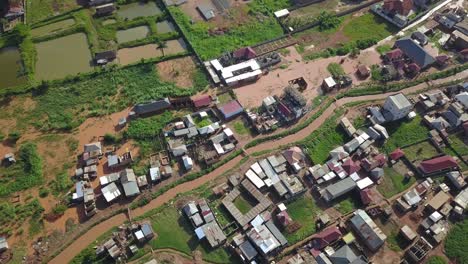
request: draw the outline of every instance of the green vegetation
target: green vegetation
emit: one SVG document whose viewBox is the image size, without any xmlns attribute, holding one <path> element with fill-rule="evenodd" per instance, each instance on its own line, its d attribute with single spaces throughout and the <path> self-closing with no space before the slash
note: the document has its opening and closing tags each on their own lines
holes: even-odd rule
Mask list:
<svg viewBox="0 0 468 264">
<path fill-rule="evenodd" d="M 403 149 L 404 153 L 405 151 L 405 156 L 411 161 L 419 160 L 420 161 L 422 160 L 431 158 L 439 154 L 436 148 L 428 141 L 425 141 L 412 145 Z"/>
<path fill-rule="evenodd" d="M 237 121 L 233 123 L 234 130 L 237 134 L 241 135 L 245 135 L 249 134 L 249 130 L 245 125 L 243 121 Z"/>
<path fill-rule="evenodd" d="M 377 190 L 386 198 L 389 198 L 408 189 L 416 181 L 415 177 L 411 177 L 407 181 L 404 176 L 395 171 L 393 168 L 385 167 L 384 170 L 384 176 L 381 184 L 377 186 Z"/>
<path fill-rule="evenodd" d="M 327 160 L 329 155 L 329 151 L 340 145 L 344 144 L 348 138 L 341 126 L 337 125 L 337 121 L 339 117 L 343 114 L 343 110 L 338 110 L 335 114 L 322 124 L 322 126 L 313 132 L 303 140 L 301 142 L 314 164 L 321 164 Z"/>
<path fill-rule="evenodd" d="M 468 155 L 468 146 L 464 143 L 463 138 L 463 134 L 454 134 L 449 136 L 450 141 L 451 141 L 450 145 L 459 155 L 464 156 Z"/>
<path fill-rule="evenodd" d="M 197 116 L 194 119 L 194 121 L 196 125 L 196 127 L 201 128 L 209 125 L 212 124 L 212 123 L 209 117 L 208 116 L 201 118 L 203 117 Z"/>
<path fill-rule="evenodd" d="M 287 205 L 289 215 L 293 221 L 299 223 L 301 227 L 295 232 L 290 234 L 282 232 L 287 239 L 289 244 L 292 245 L 302 240 L 316 232 L 315 218 L 320 212 L 320 210 L 314 202 L 310 196 L 301 196 L 301 197 Z"/>
<path fill-rule="evenodd" d="M 200 243 L 193 232 L 193 227 L 184 215 L 179 214 L 176 208 L 170 206 L 166 206 L 155 212 L 148 214 L 154 231 L 158 234 L 157 238 L 150 241 L 150 244 L 153 249 L 171 248 L 189 255 L 191 255 L 194 250 L 198 250 L 202 253 L 203 259 L 209 262 L 220 263 L 229 263 L 236 262 L 235 256 L 230 255 L 227 250 L 221 248 L 212 250 L 205 240 Z"/>
<path fill-rule="evenodd" d="M 248 13 L 260 17 L 256 19 L 249 17 L 245 17 L 244 23 L 240 25 L 232 27 L 221 35 L 210 34 L 215 28 L 209 23 L 201 21 L 192 23 L 190 18 L 177 7 L 169 7 L 169 10 L 184 34 L 188 39 L 195 52 L 204 60 L 215 58 L 227 51 L 232 51 L 245 46 L 250 46 L 282 35 L 283 31 L 281 27 L 269 12 L 268 9 L 263 8 L 260 1 L 254 1 L 254 5 L 249 5 L 250 9 Z M 275 1 L 272 1 L 272 6 Z"/>
<path fill-rule="evenodd" d="M 55 215 L 63 215 L 66 210 L 67 210 L 67 206 L 63 204 L 58 204 L 60 205 L 55 206 L 52 211 Z"/>
<path fill-rule="evenodd" d="M 327 69 L 331 75 L 335 78 L 338 78 L 346 74 L 343 68 L 340 64 L 332 62 L 327 67 Z"/>
<path fill-rule="evenodd" d="M 14 205 L 12 203 L 4 202 L 0 202 L 0 233 L 5 234 L 11 235 L 13 231 L 18 229 L 22 224 L 25 220 L 32 216 L 36 219 L 40 217 L 44 209 L 41 205 L 37 199 L 31 201 L 24 204 Z"/>
<path fill-rule="evenodd" d="M 351 16 L 350 21 L 346 23 L 343 29 L 343 33 L 348 37 L 350 41 L 354 41 L 359 40 L 366 39 L 370 36 L 377 40 L 383 39 L 389 36 L 398 31 L 398 29 L 383 19 L 369 12 L 361 16 L 355 17 Z"/>
<path fill-rule="evenodd" d="M 385 126 L 390 136 L 390 137 L 383 146 L 383 150 L 388 153 L 392 152 L 394 150 L 399 147 L 401 147 L 417 142 L 427 139 L 429 131 L 427 127 L 421 124 L 423 118 L 418 114 L 414 119 L 410 120 L 398 121 L 389 123 Z"/>
<path fill-rule="evenodd" d="M 338 27 L 341 23 L 341 22 L 340 18 L 339 18 L 333 14 L 329 13 L 325 11 L 322 11 L 318 17 L 317 16 L 318 27 L 320 31 L 324 31 L 333 29 L 338 28 Z"/>
<path fill-rule="evenodd" d="M 345 199 L 336 204 L 335 207 L 342 215 L 345 215 L 352 212 L 358 208 L 358 204 L 357 203 L 353 198 L 354 197 L 349 197 Z"/>
<path fill-rule="evenodd" d="M 43 167 L 42 160 L 37 151 L 37 146 L 32 143 L 26 143 L 21 146 L 19 152 L 19 158 L 16 163 L 8 167 L 2 167 L 0 170 L 0 196 L 3 197 L 15 192 L 28 189 L 32 187 L 37 186 L 43 183 Z"/>
<path fill-rule="evenodd" d="M 396 252 L 399 252 L 403 250 L 405 248 L 400 245 L 403 245 L 405 242 L 404 238 L 396 231 L 392 231 L 388 237 L 387 238 L 388 247 L 392 250 Z"/>
<path fill-rule="evenodd" d="M 54 181 L 50 182 L 50 186 L 54 195 L 56 196 L 67 191 L 73 186 L 73 182 L 71 180 L 66 170 L 56 175 Z"/>
<path fill-rule="evenodd" d="M 28 24 L 32 24 L 56 15 L 75 9 L 81 7 L 78 5 L 76 0 L 62 0 L 58 1 L 54 0 L 39 0 L 41 1 L 33 0 L 27 0 L 26 2 L 27 16 L 27 20 Z"/>
<path fill-rule="evenodd" d="M 224 104 L 229 102 L 229 101 L 233 100 L 232 95 L 231 97 L 230 93 L 227 92 L 219 95 L 218 96 L 218 100 L 220 104 Z"/>
<path fill-rule="evenodd" d="M 249 197 L 243 197 L 246 195 L 242 194 L 240 195 L 234 199 L 233 203 L 242 214 L 246 214 L 247 213 L 255 206 L 255 202 Z"/>
<path fill-rule="evenodd" d="M 449 233 L 445 243 L 445 251 L 447 256 L 458 263 L 463 264 L 468 264 L 468 251 L 466 250 L 468 245 L 468 236 L 465 234 L 468 234 L 468 219 L 465 219 L 464 221 L 453 226 Z"/>
<path fill-rule="evenodd" d="M 381 45 L 376 47 L 376 51 L 380 54 L 383 55 L 392 50 L 392 46 L 385 44 Z"/>
<path fill-rule="evenodd" d="M 446 264 L 448 263 L 444 257 L 440 256 L 433 256 L 429 257 L 426 263 L 427 264 Z"/>
</svg>

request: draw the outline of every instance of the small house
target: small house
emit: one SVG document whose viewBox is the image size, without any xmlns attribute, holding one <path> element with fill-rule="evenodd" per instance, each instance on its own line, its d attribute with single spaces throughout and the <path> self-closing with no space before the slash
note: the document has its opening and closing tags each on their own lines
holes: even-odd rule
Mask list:
<svg viewBox="0 0 468 264">
<path fill-rule="evenodd" d="M 94 60 L 97 65 L 103 65 L 108 63 L 116 59 L 117 56 L 117 52 L 114 50 L 108 50 L 110 51 L 99 52 L 95 53 Z"/>
<path fill-rule="evenodd" d="M 95 11 L 95 16 L 101 17 L 104 16 L 108 16 L 112 14 L 116 9 L 114 3 L 107 3 L 109 4 L 99 5 L 101 6 L 96 6 Z"/>
<path fill-rule="evenodd" d="M 215 11 L 213 6 L 209 5 L 201 4 L 203 5 L 199 5 L 196 7 L 197 9 L 205 20 L 208 20 L 206 21 L 213 19 L 215 16 Z"/>
<path fill-rule="evenodd" d="M 152 101 L 148 103 L 139 104 L 135 105 L 135 106 L 133 110 L 137 116 L 145 116 L 153 114 L 159 113 L 172 107 L 172 105 L 169 99 L 170 98 L 165 98 L 158 100 Z"/>
<path fill-rule="evenodd" d="M 100 189 L 106 201 L 109 203 L 120 196 L 121 194 L 120 190 L 114 182 L 111 183 Z"/>
<path fill-rule="evenodd" d="M 375 252 L 384 244 L 387 237 L 382 231 L 369 216 L 364 210 L 359 209 L 354 212 L 354 216 L 350 219 L 350 223 L 352 228 L 363 241 L 366 246 L 372 251 Z"/>
<path fill-rule="evenodd" d="M 243 108 L 237 100 L 233 100 L 225 104 L 218 108 L 224 118 L 224 119 L 228 120 L 233 118 L 237 116 L 243 112 L 244 110 Z"/>
<path fill-rule="evenodd" d="M 134 173 L 133 169 L 124 169 L 120 174 L 120 178 L 122 186 L 124 190 L 125 195 L 128 197 L 138 195 L 140 192 L 135 174 Z"/>
<path fill-rule="evenodd" d="M 393 121 L 401 119 L 406 117 L 411 111 L 413 106 L 409 100 L 401 93 L 394 95 L 388 97 L 385 102 L 383 106 L 382 113 L 387 121 Z"/>
<path fill-rule="evenodd" d="M 335 80 L 331 76 L 329 77 L 324 79 L 322 84 L 322 88 L 323 88 L 325 92 L 327 92 L 337 87 L 337 84 Z"/>
<path fill-rule="evenodd" d="M 192 103 L 195 108 L 199 108 L 206 107 L 210 105 L 212 100 L 210 95 L 203 95 L 201 96 L 195 97 L 191 97 Z"/>
<path fill-rule="evenodd" d="M 365 65 L 362 64 L 357 67 L 357 73 L 359 77 L 364 79 L 370 76 L 371 73 L 370 68 Z"/>
<path fill-rule="evenodd" d="M 0 239 L 0 252 L 2 252 L 8 250 L 9 246 L 8 247 L 8 243 L 5 237 L 3 236 L 1 236 Z"/>
<path fill-rule="evenodd" d="M 458 164 L 456 160 L 453 157 L 445 155 L 445 156 L 438 157 L 433 159 L 427 160 L 421 162 L 418 168 L 424 176 L 425 175 L 440 172 L 451 169 L 456 169 L 458 168 Z"/>
</svg>

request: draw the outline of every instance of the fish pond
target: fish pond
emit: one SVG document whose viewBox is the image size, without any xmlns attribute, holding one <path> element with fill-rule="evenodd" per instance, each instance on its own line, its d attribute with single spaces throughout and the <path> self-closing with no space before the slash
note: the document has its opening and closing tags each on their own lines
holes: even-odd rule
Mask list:
<svg viewBox="0 0 468 264">
<path fill-rule="evenodd" d="M 36 65 L 36 78 L 39 80 L 48 80 L 64 78 L 68 75 L 74 75 L 91 71 L 93 69 L 92 64 L 92 56 L 88 47 L 87 38 L 84 33 L 78 33 L 44 42 L 37 43 L 36 46 L 38 58 Z"/>
<path fill-rule="evenodd" d="M 139 27 L 129 28 L 131 29 L 121 30 L 117 31 L 116 35 L 118 44 L 119 43 L 123 43 L 132 41 L 140 39 L 146 38 L 150 31 L 150 28 L 147 26 L 137 26 Z"/>
<path fill-rule="evenodd" d="M 67 19 L 65 20 L 64 20 L 47 25 L 32 29 L 30 34 L 34 37 L 37 37 L 46 35 L 59 32 L 70 27 L 74 25 L 75 23 L 74 19 Z"/>
<path fill-rule="evenodd" d="M 131 20 L 140 17 L 154 16 L 157 15 L 162 14 L 162 12 L 156 4 L 155 2 L 146 2 L 148 3 L 136 2 L 138 3 L 134 3 L 126 5 L 120 6 L 118 12 L 117 10 L 117 15 L 122 18 L 125 19 Z"/>
<path fill-rule="evenodd" d="M 5 47 L 0 49 L 0 88 L 4 88 L 11 87 L 24 84 L 27 82 L 27 77 L 21 73 L 23 73 L 23 66 L 20 53 L 18 47 Z"/>
<path fill-rule="evenodd" d="M 117 55 L 120 65 L 126 65 L 138 62 L 142 59 L 149 59 L 166 55 L 171 55 L 184 52 L 187 48 L 185 43 L 181 38 L 176 40 L 170 40 L 166 42 L 166 46 L 163 50 L 159 48 L 159 45 L 155 44 L 149 44 L 141 46 L 129 48 L 119 49 Z"/>
<path fill-rule="evenodd" d="M 175 29 L 174 25 L 170 22 L 166 20 L 159 22 L 156 24 L 157 32 L 158 34 L 162 34 L 171 32 L 175 31 Z"/>
</svg>

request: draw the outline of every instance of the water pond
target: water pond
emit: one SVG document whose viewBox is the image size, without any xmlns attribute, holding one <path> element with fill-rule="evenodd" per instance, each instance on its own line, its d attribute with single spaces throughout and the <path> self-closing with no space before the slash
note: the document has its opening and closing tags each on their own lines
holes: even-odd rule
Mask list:
<svg viewBox="0 0 468 264">
<path fill-rule="evenodd" d="M 75 24 L 75 23 L 74 19 L 68 19 L 61 21 L 47 25 L 32 29 L 30 34 L 34 37 L 42 36 L 54 33 L 59 32 L 70 27 Z"/>
<path fill-rule="evenodd" d="M 141 46 L 129 48 L 119 49 L 117 55 L 120 65 L 126 65 L 138 62 L 142 59 L 149 59 L 162 56 L 164 50 L 164 55 L 171 55 L 183 52 L 187 50 L 185 42 L 181 38 L 176 40 L 170 40 L 166 42 L 168 48 L 161 50 L 157 44 L 149 44 Z"/>
<path fill-rule="evenodd" d="M 23 66 L 19 50 L 17 47 L 6 47 L 0 49 L 0 88 L 5 88 L 25 84 L 27 81 L 27 77 L 22 74 L 23 70 Z"/>
<path fill-rule="evenodd" d="M 48 80 L 64 78 L 68 75 L 74 75 L 91 71 L 93 69 L 92 64 L 92 56 L 88 47 L 87 38 L 84 33 L 78 33 L 48 41 L 37 43 L 36 46 L 38 58 L 36 65 L 36 78 L 39 80 Z"/>
<path fill-rule="evenodd" d="M 119 10 L 117 11 L 117 15 L 125 19 L 131 20 L 140 17 L 154 16 L 157 15 L 162 14 L 162 12 L 156 4 L 155 2 L 149 2 L 145 3 L 137 2 L 138 3 L 134 3 L 126 5 L 120 6 Z"/>
<path fill-rule="evenodd" d="M 150 28 L 147 26 L 137 26 L 139 27 L 129 28 L 131 29 L 121 30 L 117 31 L 116 35 L 118 44 L 119 43 L 123 43 L 132 41 L 145 38 L 148 34 L 150 32 Z"/>
<path fill-rule="evenodd" d="M 158 34 L 162 34 L 171 32 L 175 31 L 175 29 L 174 25 L 170 22 L 166 20 L 159 22 L 156 25 Z"/>
</svg>

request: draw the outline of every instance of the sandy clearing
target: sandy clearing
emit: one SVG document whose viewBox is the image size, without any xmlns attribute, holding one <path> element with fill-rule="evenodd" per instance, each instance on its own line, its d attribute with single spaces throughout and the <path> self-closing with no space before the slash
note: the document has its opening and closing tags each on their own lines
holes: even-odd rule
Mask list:
<svg viewBox="0 0 468 264">
<path fill-rule="evenodd" d="M 156 66 L 158 73 L 162 80 L 169 82 L 175 82 L 177 86 L 182 87 L 193 87 L 193 80 L 192 76 L 196 70 L 196 65 L 192 57 L 184 57 L 180 58 L 157 63 Z"/>
<path fill-rule="evenodd" d="M 260 106 L 263 99 L 270 95 L 281 95 L 284 88 L 288 85 L 288 81 L 300 77 L 304 77 L 308 84 L 308 88 L 303 93 L 307 99 L 312 99 L 319 94 L 319 88 L 324 78 L 331 76 L 326 68 L 331 62 L 341 63 L 345 72 L 351 76 L 353 80 L 353 85 L 357 85 L 364 82 L 355 76 L 355 72 L 359 64 L 364 64 L 370 66 L 381 62 L 379 54 L 372 48 L 364 50 L 356 59 L 352 59 L 347 56 L 334 57 L 306 62 L 302 61 L 301 56 L 294 47 L 289 47 L 290 54 L 283 58 L 289 65 L 287 69 L 277 69 L 261 77 L 257 82 L 237 88 L 234 90 L 240 103 L 244 106 L 250 108 Z"/>
</svg>

